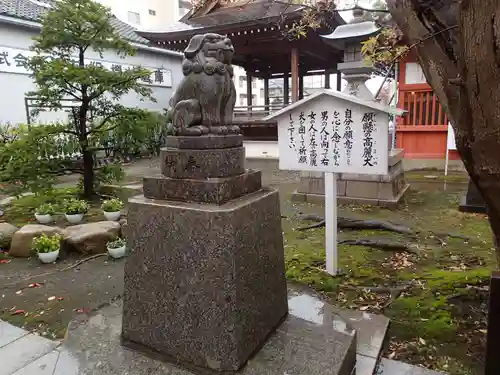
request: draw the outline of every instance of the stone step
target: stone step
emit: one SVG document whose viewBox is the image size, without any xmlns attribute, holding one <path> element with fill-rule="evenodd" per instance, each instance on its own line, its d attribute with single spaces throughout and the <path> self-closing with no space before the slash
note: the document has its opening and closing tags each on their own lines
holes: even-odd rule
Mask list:
<svg viewBox="0 0 500 375">
<path fill-rule="evenodd" d="M 294 284 L 289 284 L 288 293 L 289 317 L 269 339 L 262 349 L 251 359 L 246 367 L 238 375 L 270 375 L 286 373 L 296 375 L 353 375 L 354 353 L 356 356 L 356 375 L 374 375 L 374 369 L 378 359 L 389 321 L 386 317 L 358 311 L 342 310 L 328 304 L 308 288 Z M 43 339 L 43 350 L 36 355 L 30 357 L 7 372 L 0 371 L 0 375 L 77 375 L 84 374 L 105 375 L 122 373 L 160 375 L 193 375 L 190 371 L 180 369 L 168 363 L 162 362 L 123 347 L 120 342 L 122 305 L 119 301 L 102 308 L 87 319 L 77 318 L 70 324 L 64 344 L 55 350 L 50 341 Z M 0 336 L 0 351 L 20 339 L 28 340 L 27 346 L 38 345 L 41 338 L 4 323 Z M 410 373 L 407 375 L 437 375 L 432 373 Z M 382 373 L 379 375 L 396 375 L 396 373 Z M 353 335 L 353 327 L 356 331 L 356 341 Z M 0 354 L 0 363 L 5 358 Z"/>
<path fill-rule="evenodd" d="M 389 320 L 385 317 L 358 311 L 349 311 L 338 309 L 324 302 L 308 288 L 289 283 L 288 294 L 289 316 L 262 348 L 239 374 L 244 375 L 280 374 L 309 375 L 321 374 L 352 375 L 355 351 L 358 362 L 357 375 L 372 375 L 378 358 Z M 96 375 L 102 375 L 119 371 L 141 374 L 145 373 L 157 375 L 161 374 L 192 375 L 190 371 L 180 369 L 166 362 L 160 362 L 139 353 L 127 349 L 120 345 L 121 319 L 121 301 L 100 310 L 87 321 L 71 323 L 66 340 L 62 348 L 55 374 L 81 374 L 89 372 Z M 357 347 L 354 347 L 353 326 L 357 329 Z"/>
<path fill-rule="evenodd" d="M 39 366 L 38 360 L 56 349 L 59 343 L 30 333 L 0 320 L 0 375 L 9 375 L 13 374 L 20 375 L 42 375 Z"/>
<path fill-rule="evenodd" d="M 420 367 L 408 364 L 403 362 L 382 358 L 379 364 L 375 375 L 447 375 L 443 373 L 430 370 Z"/>
</svg>

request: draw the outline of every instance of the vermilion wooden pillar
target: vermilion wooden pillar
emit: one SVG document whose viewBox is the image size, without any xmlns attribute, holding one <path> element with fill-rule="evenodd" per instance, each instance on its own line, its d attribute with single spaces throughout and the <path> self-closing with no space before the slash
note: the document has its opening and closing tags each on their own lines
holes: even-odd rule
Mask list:
<svg viewBox="0 0 500 375">
<path fill-rule="evenodd" d="M 267 77 L 265 78 L 264 79 L 264 97 L 265 111 L 269 111 L 270 110 L 269 106 L 270 102 L 269 93 L 269 78 Z"/>
<path fill-rule="evenodd" d="M 330 71 L 328 70 L 325 71 L 325 76 L 324 87 L 325 89 L 329 89 L 331 88 L 330 83 Z"/>
<path fill-rule="evenodd" d="M 299 93 L 299 100 L 303 99 L 304 95 L 304 77 L 302 71 L 299 76 L 299 89 L 298 87 Z"/>
<path fill-rule="evenodd" d="M 250 108 L 246 109 L 250 111 L 252 110 L 251 108 L 253 104 L 253 100 L 252 85 L 252 76 L 250 72 L 248 72 L 246 73 L 247 83 L 247 106 Z"/>
<path fill-rule="evenodd" d="M 283 85 L 283 97 L 284 95 L 283 101 L 284 105 L 288 105 L 289 103 L 289 74 L 290 73 L 286 72 L 283 79 L 284 80 Z"/>
<path fill-rule="evenodd" d="M 293 103 L 299 100 L 299 52 L 297 48 L 293 48 L 291 52 L 291 87 L 292 91 L 291 95 L 292 99 L 292 103 Z"/>
</svg>

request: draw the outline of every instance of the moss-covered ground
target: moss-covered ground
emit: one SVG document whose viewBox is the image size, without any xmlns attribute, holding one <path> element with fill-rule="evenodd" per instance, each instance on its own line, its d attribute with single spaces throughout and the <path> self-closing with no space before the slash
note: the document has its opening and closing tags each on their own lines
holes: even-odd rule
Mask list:
<svg viewBox="0 0 500 375">
<path fill-rule="evenodd" d="M 376 238 L 397 243 L 412 244 L 419 254 L 397 252 L 358 246 L 339 245 L 341 275 L 334 278 L 325 272 L 324 228 L 301 231 L 295 229 L 306 224 L 293 217 L 283 221 L 285 236 L 286 270 L 287 278 L 308 284 L 321 293 L 333 304 L 346 308 L 384 314 L 392 319 L 384 354 L 389 357 L 418 364 L 457 375 L 482 373 L 483 357 L 486 336 L 487 294 L 490 273 L 497 266 L 489 224 L 485 215 L 464 214 L 457 211 L 460 194 L 430 188 L 420 192 L 411 190 L 406 197 L 404 203 L 394 210 L 371 207 L 342 207 L 339 214 L 350 217 L 390 221 L 408 226 L 419 233 L 414 236 L 371 230 L 341 231 L 340 239 Z M 450 237 L 445 234 L 461 235 L 465 238 Z"/>
<path fill-rule="evenodd" d="M 324 228 L 299 231 L 295 229 L 310 223 L 299 220 L 294 213 L 301 212 L 322 214 L 323 206 L 317 205 L 289 203 L 289 194 L 296 186 L 295 180 L 267 181 L 280 188 L 282 195 L 282 213 L 288 217 L 283 220 L 287 278 L 310 285 L 332 303 L 341 307 L 383 314 L 392 318 L 384 353 L 387 357 L 423 365 L 455 375 L 482 374 L 483 356 L 486 336 L 487 288 L 491 271 L 497 267 L 488 220 L 484 215 L 458 213 L 458 203 L 462 193 L 443 189 L 443 183 L 456 184 L 467 182 L 465 176 L 457 174 L 448 179 L 438 178 L 439 183 L 432 184 L 432 172 L 424 171 L 409 176 L 414 182 L 403 203 L 393 210 L 375 207 L 343 206 L 339 208 L 339 215 L 348 217 L 391 221 L 411 228 L 419 233 L 413 236 L 374 230 L 341 231 L 341 239 L 371 238 L 412 245 L 418 254 L 389 251 L 360 246 L 339 245 L 341 275 L 334 278 L 325 272 Z M 67 323 L 76 313 L 94 308 L 121 294 L 123 289 L 123 261 L 114 262 L 102 257 L 63 272 L 58 271 L 82 259 L 69 258 L 52 265 L 40 265 L 36 259 L 12 259 L 0 252 L 0 260 L 9 260 L 0 265 L 0 318 L 29 329 L 36 330 L 53 338 L 63 337 Z M 14 202 L 0 219 L 20 226 L 33 221 L 33 210 L 40 204 L 46 202 L 57 203 L 77 192 L 73 189 L 59 189 L 50 195 L 24 197 Z M 87 221 L 103 220 L 97 202 L 87 217 Z M 24 281 L 27 276 L 39 275 L 48 271 L 55 271 L 49 275 Z M 40 288 L 29 288 L 29 283 L 40 282 Z M 57 225 L 64 225 L 64 219 L 61 215 Z M 18 309 L 25 310 L 23 314 L 12 314 Z M 450 237 L 445 234 L 461 235 L 465 238 Z"/>
</svg>

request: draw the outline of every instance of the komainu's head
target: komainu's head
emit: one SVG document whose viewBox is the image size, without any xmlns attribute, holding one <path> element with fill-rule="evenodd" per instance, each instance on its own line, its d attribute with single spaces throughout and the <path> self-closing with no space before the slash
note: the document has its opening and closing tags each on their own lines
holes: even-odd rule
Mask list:
<svg viewBox="0 0 500 375">
<path fill-rule="evenodd" d="M 232 60 L 234 53 L 234 48 L 230 39 L 222 35 L 211 33 L 200 35 L 195 35 L 191 40 L 184 52 L 185 58 L 194 62 L 197 60 L 201 63 L 211 60 L 211 61 L 215 60 L 224 64 L 231 65 Z"/>
</svg>

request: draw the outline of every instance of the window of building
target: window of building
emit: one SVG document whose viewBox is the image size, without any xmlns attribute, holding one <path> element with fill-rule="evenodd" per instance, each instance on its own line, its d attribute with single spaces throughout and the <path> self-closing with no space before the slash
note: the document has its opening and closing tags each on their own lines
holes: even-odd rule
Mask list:
<svg viewBox="0 0 500 375">
<path fill-rule="evenodd" d="M 188 0 L 178 0 L 178 2 L 179 12 L 180 16 L 184 16 L 186 14 L 192 9 L 192 5 L 190 1 Z"/>
<path fill-rule="evenodd" d="M 257 83 L 257 79 L 256 78 L 252 78 L 252 88 L 256 88 Z"/>
<path fill-rule="evenodd" d="M 156 16 L 156 11 L 151 9 L 149 9 L 149 15 L 154 16 Z"/>
<path fill-rule="evenodd" d="M 246 76 L 240 76 L 239 79 L 239 86 L 240 88 L 244 88 L 246 85 Z"/>
<path fill-rule="evenodd" d="M 140 14 L 136 12 L 132 12 L 130 10 L 128 13 L 128 22 L 132 24 L 139 25 L 140 23 Z"/>
<path fill-rule="evenodd" d="M 247 95 L 245 94 L 240 94 L 239 98 L 240 106 L 247 106 Z"/>
</svg>

